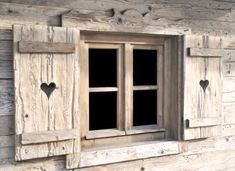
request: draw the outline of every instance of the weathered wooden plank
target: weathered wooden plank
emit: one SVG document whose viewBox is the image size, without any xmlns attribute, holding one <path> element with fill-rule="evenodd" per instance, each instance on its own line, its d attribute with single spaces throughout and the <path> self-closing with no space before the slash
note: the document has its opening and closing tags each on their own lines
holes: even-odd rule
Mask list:
<svg viewBox="0 0 235 171">
<path fill-rule="evenodd" d="M 0 29 L 0 40 L 12 40 L 13 39 L 12 36 L 12 30 L 4 29 Z"/>
<path fill-rule="evenodd" d="M 11 60 L 9 59 L 10 58 L 8 57 L 13 55 L 12 50 L 13 52 L 12 47 L 13 44 L 12 41 L 6 40 L 0 40 L 0 60 L 5 60 L 3 59 L 7 60 Z"/>
<path fill-rule="evenodd" d="M 74 53 L 75 51 L 75 44 L 71 43 L 66 43 L 48 42 L 42 42 L 24 41 L 20 41 L 19 44 L 19 52 L 22 53 Z"/>
<path fill-rule="evenodd" d="M 58 157 L 53 157 L 55 158 L 45 159 L 40 159 L 32 161 L 16 162 L 15 162 L 13 158 L 8 159 L 4 159 L 0 160 L 0 171 L 7 171 L 5 170 L 12 171 L 30 171 L 34 170 L 53 171 L 67 171 L 64 166 L 64 158 Z"/>
<path fill-rule="evenodd" d="M 178 142 L 173 142 L 170 141 L 166 142 L 151 142 L 139 144 L 133 144 L 129 146 L 120 147 L 116 147 L 103 149 L 95 149 L 85 150 L 81 152 L 80 168 L 81 167 L 94 166 L 96 165 L 112 163 L 125 161 L 141 159 L 145 158 L 161 156 L 180 153 L 180 151 Z M 100 156 L 98 157 L 95 156 Z"/>
<path fill-rule="evenodd" d="M 222 135 L 224 136 L 228 136 L 235 135 L 235 124 L 225 124 L 223 125 L 222 126 Z"/>
<path fill-rule="evenodd" d="M 12 3 L 4 3 L 0 2 L 0 20 L 1 24 L 0 28 L 3 28 L 12 29 L 12 24 L 31 24 L 52 25 L 56 25 L 56 26 L 60 25 L 60 14 L 70 10 L 63 8 L 47 7 L 34 6 L 24 5 L 20 5 Z"/>
<path fill-rule="evenodd" d="M 224 123 L 227 124 L 235 124 L 235 113 L 234 115 L 235 111 L 235 103 L 231 103 L 233 102 L 229 103 L 223 103 L 223 107 L 222 111 L 224 116 Z"/>
<path fill-rule="evenodd" d="M 35 144 L 40 143 L 51 142 L 67 140 L 73 139 L 77 138 L 77 131 L 79 130 L 72 129 L 68 129 L 68 130 L 50 131 L 41 132 L 35 133 L 36 132 L 30 133 L 23 133 L 21 136 L 21 143 L 24 144 Z"/>
<path fill-rule="evenodd" d="M 0 160 L 5 159 L 10 159 L 14 158 L 14 148 L 12 147 L 4 147 L 0 148 Z M 0 169 L 1 171 L 1 167 Z"/>
<path fill-rule="evenodd" d="M 43 158 L 47 157 L 64 155 L 73 153 L 74 149 L 73 141 L 69 140 L 64 140 L 66 141 L 51 142 L 49 143 L 24 145 L 19 148 L 19 146 L 16 147 L 15 156 L 15 160 L 26 160 L 38 158 Z"/>
<path fill-rule="evenodd" d="M 11 135 L 13 135 L 15 131 L 14 130 L 14 116 L 0 116 L 0 136 Z"/>
<path fill-rule="evenodd" d="M 202 127 L 213 126 L 221 124 L 222 120 L 222 118 L 220 117 L 216 117 L 214 118 L 203 118 L 187 119 L 186 121 L 187 123 L 186 124 L 188 128 Z"/>
<path fill-rule="evenodd" d="M 235 90 L 235 77 L 223 77 L 223 93 L 227 93 L 234 92 Z"/>
<path fill-rule="evenodd" d="M 188 48 L 188 55 L 192 57 L 221 57 L 225 56 L 232 55 L 234 56 L 235 54 L 235 50 L 223 49 L 219 49 L 203 48 Z"/>
<path fill-rule="evenodd" d="M 188 27 L 184 27 L 182 24 L 176 23 L 173 21 L 164 20 L 164 22 L 161 20 L 153 20 L 151 15 L 142 15 L 139 11 L 132 9 L 126 9 L 124 13 L 123 12 L 112 8 L 106 11 L 85 11 L 81 10 L 79 11 L 73 10 L 66 14 L 62 14 L 62 26 L 77 27 L 82 30 L 99 31 L 104 31 L 127 32 L 151 33 L 158 34 L 169 34 L 176 35 L 190 33 L 190 29 Z"/>
<path fill-rule="evenodd" d="M 1 0 L 1 2 L 7 2 L 23 4 L 28 5 L 35 5 L 55 7 L 55 6 L 60 7 L 64 7 L 72 9 L 80 8 L 81 9 L 96 9 L 105 10 L 109 8 L 115 7 L 123 11 L 126 8 L 135 8 L 142 12 L 146 12 L 149 11 L 160 16 L 165 16 L 177 18 L 182 18 L 186 17 L 190 18 L 213 19 L 229 21 L 233 20 L 231 13 L 233 14 L 231 10 L 231 3 L 213 1 L 211 4 L 210 1 L 204 1 L 202 2 L 198 0 L 192 0 L 184 1 L 182 0 L 164 1 L 164 3 L 161 1 L 154 1 L 150 0 L 146 1 L 138 1 L 130 0 L 128 1 L 120 0 L 113 2 L 103 0 L 98 2 L 94 0 L 86 1 L 78 0 L 74 1 L 72 0 L 68 0 L 68 2 L 64 2 L 63 0 L 52 0 L 48 2 L 47 1 L 27 0 L 12 0 L 14 1 L 6 0 Z M 196 9 L 192 8 L 192 6 L 196 6 Z M 146 8 L 149 6 L 152 8 L 150 9 Z"/>
<path fill-rule="evenodd" d="M 223 64 L 223 76 L 228 77 L 234 77 L 235 75 L 235 62 L 226 62 L 224 63 Z"/>
<path fill-rule="evenodd" d="M 0 136 L 0 148 L 5 147 L 14 147 L 14 135 L 9 135 L 5 136 Z"/>
<path fill-rule="evenodd" d="M 12 79 L 13 77 L 13 62 L 11 61 L 4 61 L 0 60 L 0 79 Z"/>
<path fill-rule="evenodd" d="M 3 115 L 14 115 L 14 94 L 13 81 L 11 80 L 0 80 L 0 116 Z"/>
</svg>

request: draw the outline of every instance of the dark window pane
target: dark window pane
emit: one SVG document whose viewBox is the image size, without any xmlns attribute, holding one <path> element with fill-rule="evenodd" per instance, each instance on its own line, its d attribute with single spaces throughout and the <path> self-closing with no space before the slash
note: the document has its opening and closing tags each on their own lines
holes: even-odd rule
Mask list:
<svg viewBox="0 0 235 171">
<path fill-rule="evenodd" d="M 157 51 L 155 50 L 148 50 L 138 49 L 134 49 L 133 52 L 133 73 L 133 77 L 134 85 L 156 85 L 157 83 Z"/>
<path fill-rule="evenodd" d="M 116 128 L 117 119 L 117 110 L 116 106 L 117 102 L 117 93 L 115 92 L 104 92 L 100 93 L 90 93 L 89 98 L 89 125 L 90 125 L 89 129 L 92 130 L 107 129 L 112 128 Z"/>
<path fill-rule="evenodd" d="M 156 90 L 150 91 L 134 91 L 134 97 L 133 102 L 134 106 L 133 113 L 133 125 L 136 126 L 145 125 L 156 124 L 157 122 L 157 94 Z"/>
<path fill-rule="evenodd" d="M 92 87 L 106 87 L 111 86 L 115 87 L 117 84 L 117 50 L 115 49 L 89 49 L 89 86 Z"/>
</svg>

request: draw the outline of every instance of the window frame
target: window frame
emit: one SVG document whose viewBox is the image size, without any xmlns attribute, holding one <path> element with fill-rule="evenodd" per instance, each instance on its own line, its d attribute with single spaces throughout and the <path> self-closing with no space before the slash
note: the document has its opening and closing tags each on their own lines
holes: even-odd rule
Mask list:
<svg viewBox="0 0 235 171">
<path fill-rule="evenodd" d="M 132 42 L 129 40 L 133 40 L 133 36 L 122 36 L 122 38 L 119 37 L 117 41 L 117 35 L 102 36 L 102 38 L 99 34 L 95 34 L 95 36 L 90 36 L 88 33 L 88 36 L 81 35 L 81 45 L 80 43 L 81 53 L 80 55 L 81 59 L 81 80 L 83 86 L 81 86 L 82 94 L 80 95 L 82 100 L 85 105 L 81 105 L 82 119 L 82 128 L 81 132 L 82 140 L 96 139 L 103 138 L 125 136 L 130 135 L 150 133 L 165 132 L 165 128 L 163 128 L 163 113 L 162 109 L 163 99 L 163 90 L 159 91 L 158 89 L 157 98 L 158 99 L 157 106 L 157 124 L 152 125 L 134 126 L 132 125 L 133 121 L 133 106 L 133 97 L 132 99 L 134 88 L 144 89 L 143 87 L 152 89 L 153 87 L 148 85 L 146 86 L 133 86 L 133 49 L 147 49 L 156 50 L 157 52 L 157 86 L 163 88 L 163 66 L 160 64 L 163 63 L 164 49 L 164 42 L 162 38 L 157 38 L 141 36 Z M 117 129 L 89 130 L 89 94 L 90 90 L 98 92 L 98 88 L 89 88 L 89 69 L 88 52 L 89 48 L 93 48 L 118 49 L 118 60 L 117 64 L 118 74 L 117 81 L 119 92 L 118 94 Z M 108 88 L 104 88 L 103 91 L 116 91 L 114 87 L 110 87 Z M 124 78 L 121 78 L 121 75 L 124 75 Z"/>
<path fill-rule="evenodd" d="M 81 127 L 81 158 L 84 159 L 80 161 L 79 168 L 112 163 L 142 159 L 150 157 L 158 157 L 173 154 L 177 154 L 181 152 L 179 139 L 181 139 L 182 124 L 181 117 L 183 101 L 182 102 L 183 68 L 183 55 L 182 50 L 183 44 L 181 36 L 148 34 L 128 33 L 95 32 L 92 31 L 81 31 L 80 52 L 80 78 L 81 82 L 79 99 Z M 90 134 L 91 136 L 86 139 L 87 134 L 87 121 L 84 120 L 83 115 L 88 113 L 86 106 L 88 107 L 87 101 L 82 99 L 87 98 L 89 89 L 88 88 L 88 81 L 85 81 L 87 74 L 83 71 L 88 69 L 88 62 L 84 55 L 88 56 L 87 43 L 98 43 L 102 44 L 103 43 L 109 43 L 116 44 L 125 43 L 124 48 L 131 44 L 142 45 L 151 44 L 157 45 L 162 47 L 163 61 L 163 78 L 162 87 L 163 85 L 162 94 L 163 101 L 162 107 L 163 113 L 162 122 L 164 129 L 153 130 L 149 129 L 145 132 L 134 132 L 133 134 L 119 135 L 111 136 L 115 134 L 114 132 L 107 131 L 111 133 L 110 137 L 103 137 L 101 132 L 101 136 L 96 136 L 99 134 Z M 134 156 L 127 150 L 133 150 Z M 123 151 L 123 153 L 115 152 L 120 151 L 120 147 Z M 96 158 L 97 154 L 101 155 L 100 158 Z M 106 157 L 112 155 L 111 159 Z M 156 150 L 148 150 L 153 148 Z M 103 156 L 106 159 L 102 159 Z"/>
</svg>

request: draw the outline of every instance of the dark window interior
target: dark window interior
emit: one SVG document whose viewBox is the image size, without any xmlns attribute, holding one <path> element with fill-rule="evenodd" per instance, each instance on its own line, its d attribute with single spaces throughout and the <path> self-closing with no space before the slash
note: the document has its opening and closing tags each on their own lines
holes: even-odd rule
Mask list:
<svg viewBox="0 0 235 171">
<path fill-rule="evenodd" d="M 116 87 L 117 83 L 117 49 L 96 49 L 90 48 L 89 51 L 89 86 L 92 87 Z"/>
<path fill-rule="evenodd" d="M 98 93 L 90 93 L 89 98 L 89 129 L 92 130 L 106 129 L 115 128 L 117 127 L 116 122 L 117 124 L 117 93 L 115 92 L 102 92 Z"/>
<path fill-rule="evenodd" d="M 136 126 L 147 125 L 152 124 L 156 124 L 157 122 L 157 91 L 155 90 L 151 90 L 149 91 L 134 91 L 133 108 L 133 125 Z"/>
<path fill-rule="evenodd" d="M 136 49 L 135 49 L 133 51 L 133 79 L 134 85 L 156 85 L 157 83 L 157 51 L 155 50 Z"/>
</svg>

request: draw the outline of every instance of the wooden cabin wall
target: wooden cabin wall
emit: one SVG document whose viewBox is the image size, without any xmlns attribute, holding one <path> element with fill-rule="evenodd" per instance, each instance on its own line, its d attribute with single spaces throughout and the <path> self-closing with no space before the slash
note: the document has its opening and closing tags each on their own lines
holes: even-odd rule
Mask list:
<svg viewBox="0 0 235 171">
<path fill-rule="evenodd" d="M 61 15 L 68 12 L 72 9 L 96 11 L 102 11 L 114 8 L 121 12 L 127 9 L 135 9 L 142 14 L 150 12 L 154 14 L 154 20 L 158 28 L 164 29 L 170 26 L 180 30 L 184 34 L 194 34 L 210 36 L 219 36 L 224 37 L 224 44 L 234 36 L 235 32 L 235 2 L 231 0 L 144 0 L 118 0 L 114 1 L 108 0 L 47 0 L 0 0 L 0 171 L 11 170 L 17 171 L 40 170 L 48 171 L 59 170 L 64 170 L 65 166 L 63 157 L 58 157 L 49 159 L 35 160 L 24 162 L 14 162 L 14 105 L 13 72 L 12 39 L 12 24 L 35 24 L 61 26 Z M 222 134 L 220 137 L 205 139 L 188 141 L 182 142 L 182 154 L 156 158 L 112 164 L 108 165 L 82 169 L 83 170 L 122 170 L 188 170 L 235 170 L 235 56 L 227 56 L 223 61 L 223 114 L 224 122 L 222 126 Z"/>
</svg>

